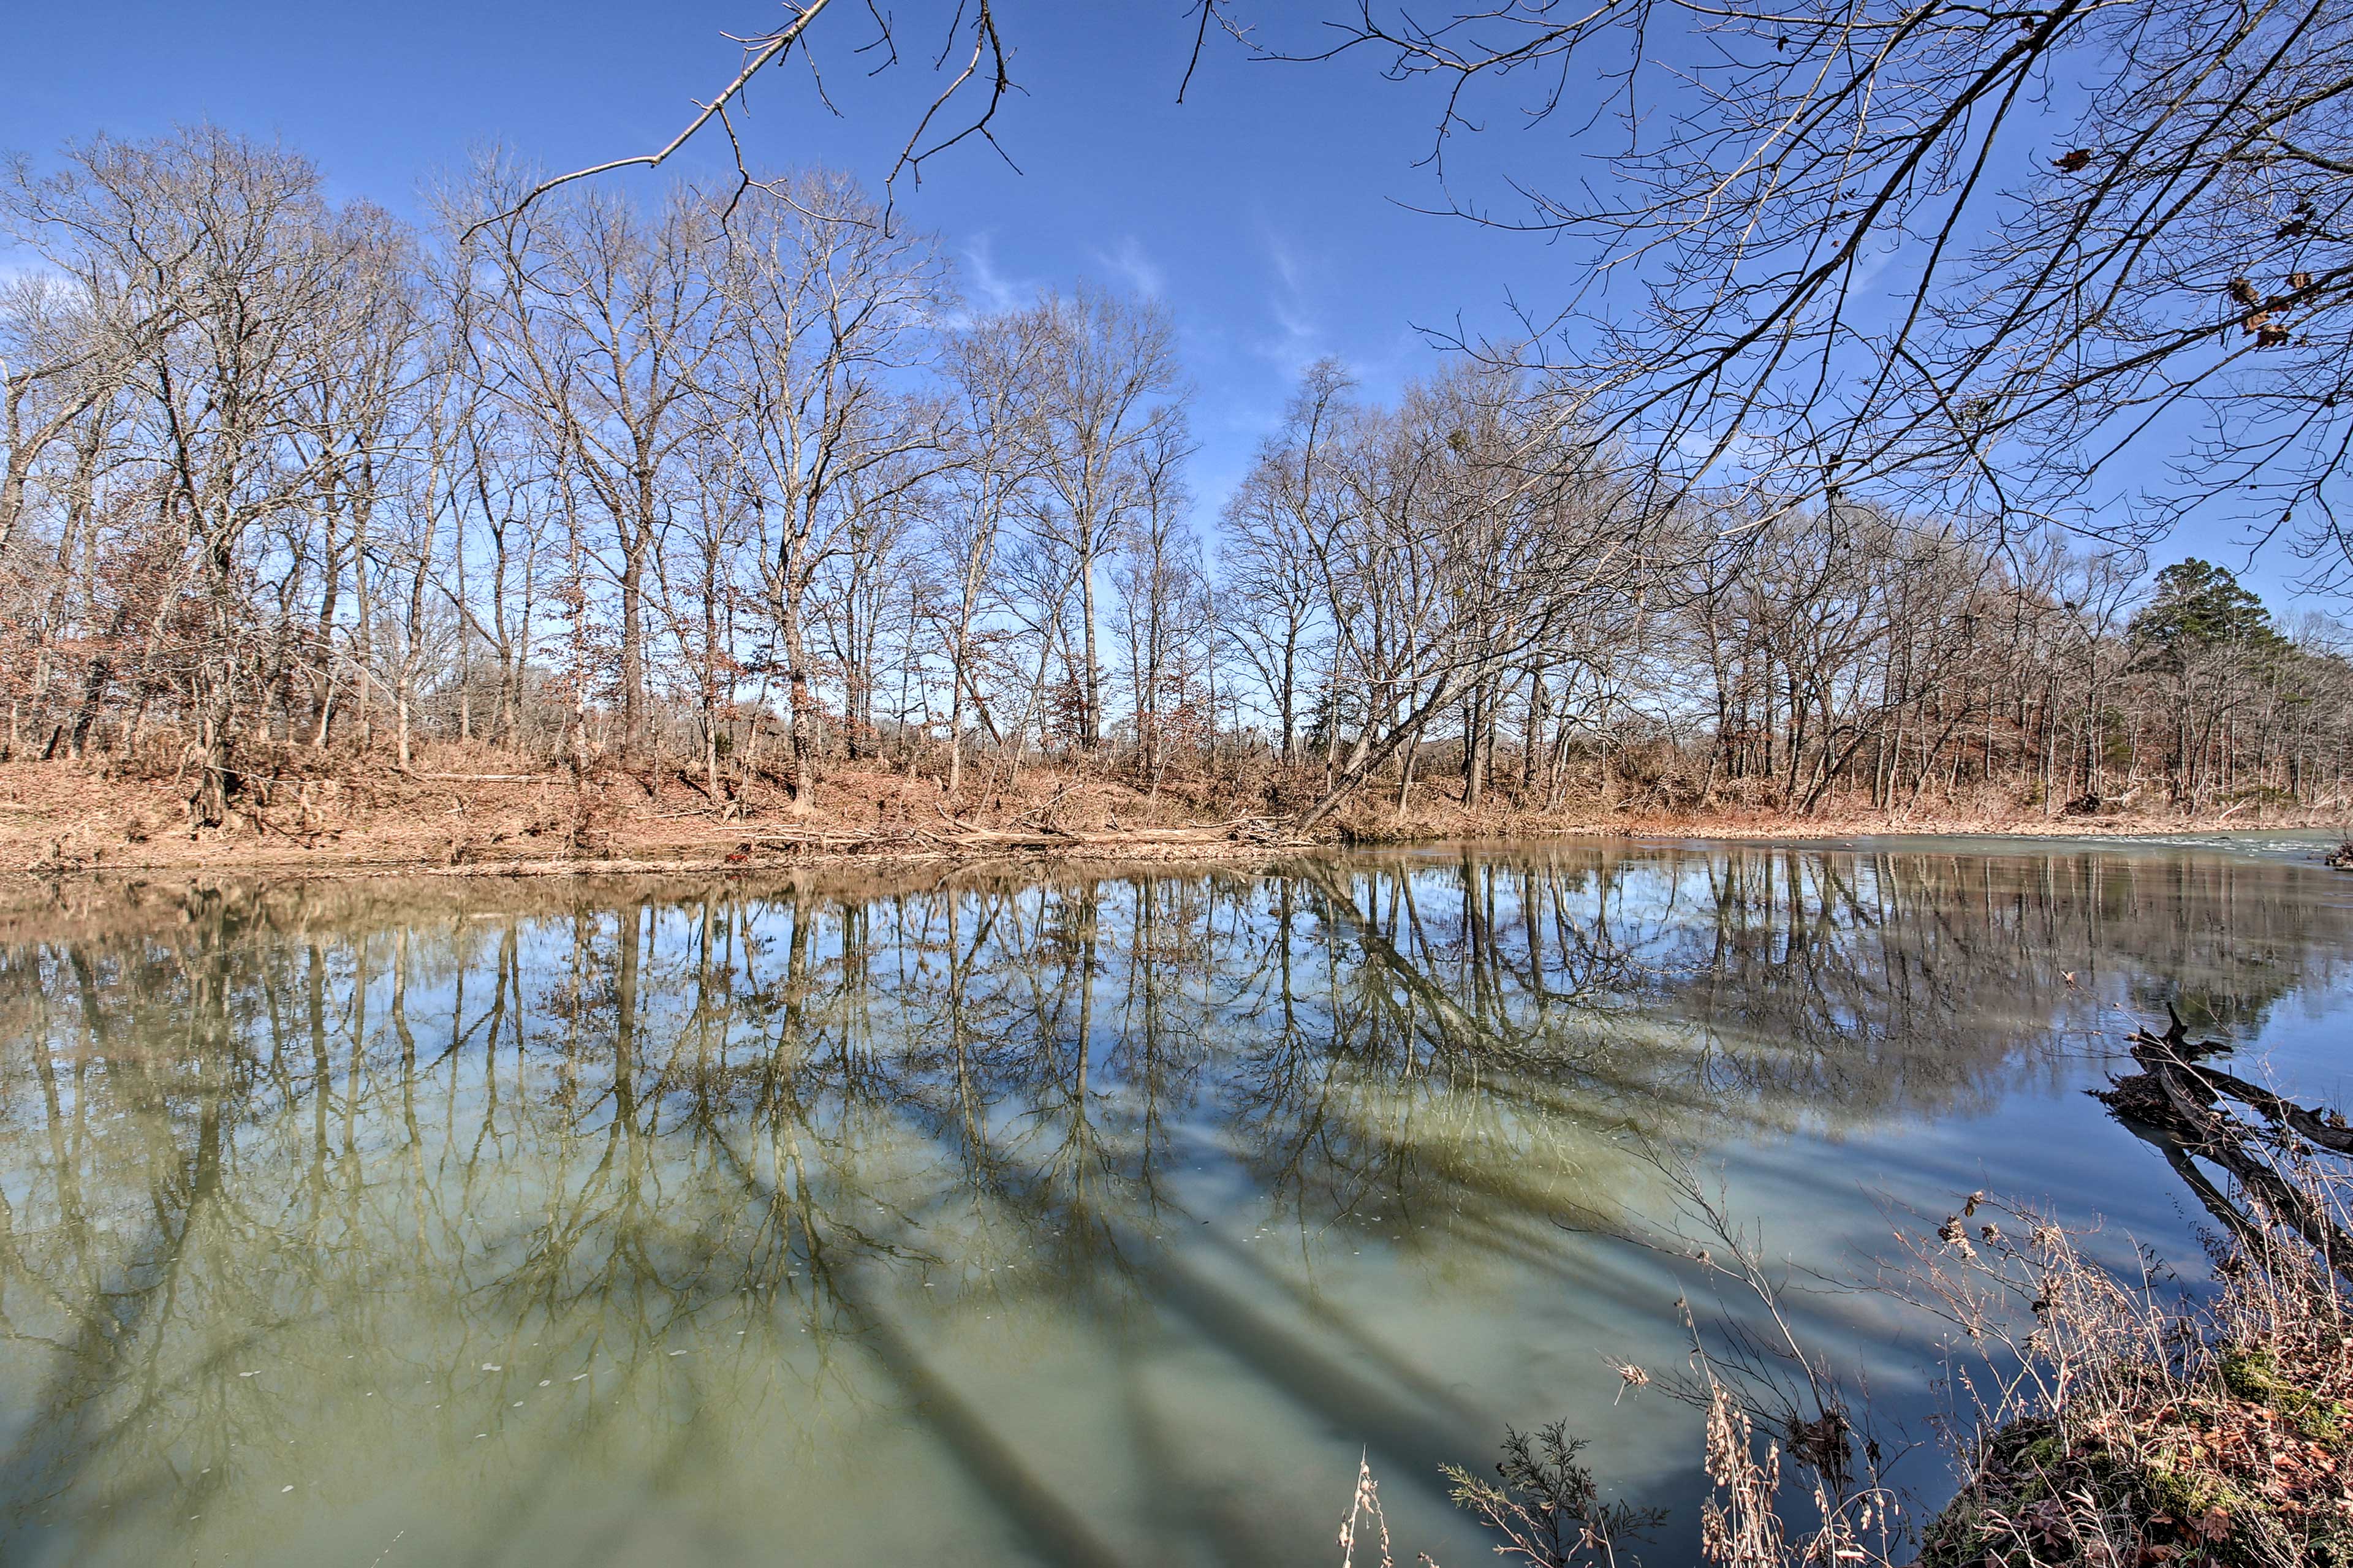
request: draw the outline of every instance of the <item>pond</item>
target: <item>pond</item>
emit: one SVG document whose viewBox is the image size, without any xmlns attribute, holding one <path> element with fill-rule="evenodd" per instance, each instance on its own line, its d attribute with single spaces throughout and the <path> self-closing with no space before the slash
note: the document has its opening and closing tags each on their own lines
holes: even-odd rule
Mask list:
<svg viewBox="0 0 2353 1568">
<path fill-rule="evenodd" d="M 1656 1386 L 1623 1389 L 1616 1364 L 1680 1365 L 1683 1292 L 1704 1320 L 1746 1310 L 1658 1239 L 1678 1225 L 1674 1172 L 1687 1167 L 1805 1281 L 1867 1276 L 1900 1226 L 1980 1188 L 2048 1205 L 2195 1271 L 2203 1214 L 2158 1152 L 2093 1100 L 2134 1026 L 2174 1006 L 2306 1097 L 2346 1104 L 2353 879 L 2306 863 L 2303 847 L 1885 840 L 1831 846 L 1594 843 L 1327 855 L 1265 866 L 774 871 L 726 879 L 330 881 L 211 888 L 70 887 L 0 921 L 0 1560 L 11 1563 L 1298 1563 L 1327 1561 L 1363 1455 L 1377 1475 L 1401 1560 L 1487 1561 L 1490 1545 L 1446 1499 L 1441 1463 L 1488 1468 L 1504 1428 L 1566 1419 L 1608 1495 L 1669 1510 L 1646 1561 L 1695 1557 L 1700 1417 Z M 1802 1331 L 1867 1379 L 1874 1412 L 1923 1446 L 1897 1474 L 1936 1490 L 1938 1342 L 1883 1295 L 1813 1285 L 1792 1297 Z"/>
</svg>

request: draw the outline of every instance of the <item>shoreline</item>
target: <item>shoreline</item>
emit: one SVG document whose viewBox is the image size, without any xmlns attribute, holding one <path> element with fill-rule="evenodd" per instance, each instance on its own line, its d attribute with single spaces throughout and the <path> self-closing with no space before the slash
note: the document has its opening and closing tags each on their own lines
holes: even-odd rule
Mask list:
<svg viewBox="0 0 2353 1568">
<path fill-rule="evenodd" d="M 1618 823 L 1520 821 L 1500 830 L 1482 825 L 1405 835 L 1291 837 L 1276 832 L 1217 837 L 1197 830 L 1136 830 L 964 842 L 897 834 L 777 833 L 771 825 L 747 824 L 751 831 L 637 844 L 627 854 L 482 855 L 453 860 L 418 853 L 385 852 L 392 845 L 366 840 L 270 852 L 258 844 L 196 843 L 174 851 L 0 862 L 0 876 L 37 880 L 145 876 L 257 875 L 280 880 L 350 880 L 393 878 L 510 880 L 572 877 L 728 875 L 811 868 L 930 865 L 946 867 L 1172 862 L 1233 864 L 1329 851 L 1423 850 L 1451 847 L 1617 842 L 1835 845 L 1856 840 L 2007 840 L 2160 845 L 2179 838 L 2337 833 L 2337 827 L 2307 823 L 2251 825 L 2208 820 L 2122 821 L 1929 819 L 1833 822 L 1695 816 Z"/>
<path fill-rule="evenodd" d="M 0 763 L 0 875 L 36 878 L 230 874 L 288 879 L 713 875 L 813 867 L 1181 861 L 1230 864 L 1331 848 L 1422 848 L 1448 844 L 1641 841 L 1823 843 L 1894 837 L 2144 841 L 2180 836 L 2344 832 L 2342 822 L 2308 810 L 2258 822 L 2236 815 L 2062 816 L 1999 803 L 1984 809 L 1791 816 L 1739 808 L 1683 812 L 1615 809 L 1588 801 L 1552 813 L 1504 805 L 1469 810 L 1441 795 L 1402 819 L 1373 804 L 1309 837 L 1293 833 L 1281 815 L 1237 815 L 1235 799 L 1141 795 L 1113 779 L 1040 769 L 1015 787 L 950 799 L 933 784 L 873 768 L 835 770 L 806 813 L 793 813 L 782 793 L 718 804 L 684 775 L 611 773 L 592 777 L 378 771 L 314 777 L 258 796 L 227 829 L 166 826 L 183 805 L 171 780 L 112 777 L 69 765 Z"/>
</svg>

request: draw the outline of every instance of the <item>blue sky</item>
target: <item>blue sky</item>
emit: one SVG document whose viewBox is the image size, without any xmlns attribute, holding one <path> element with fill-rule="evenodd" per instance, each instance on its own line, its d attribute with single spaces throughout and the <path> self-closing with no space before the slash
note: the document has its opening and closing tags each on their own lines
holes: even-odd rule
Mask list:
<svg viewBox="0 0 2353 1568">
<path fill-rule="evenodd" d="M 1321 353 L 1339 355 L 1377 397 L 1437 363 L 1419 328 L 1508 331 L 1514 298 L 1539 307 L 1571 292 L 1565 250 L 1411 209 L 1439 199 L 1423 158 L 1438 105 L 1426 89 L 1382 82 L 1371 58 L 1314 68 L 1247 60 L 1237 48 L 1211 47 L 1182 107 L 1174 99 L 1193 37 L 1182 0 L 998 0 L 1021 96 L 1003 110 L 997 131 L 1019 174 L 976 144 L 936 161 L 901 203 L 908 220 L 940 235 L 973 304 L 1011 303 L 1084 276 L 1155 295 L 1171 308 L 1198 396 L 1196 488 L 1209 516 L 1275 422 L 1299 368 Z M 786 13 L 771 1 L 624 5 L 609 0 L 415 0 L 399 9 L 277 1 L 99 5 L 0 1 L 0 149 L 40 155 L 98 131 L 132 138 L 199 119 L 299 147 L 321 163 L 338 196 L 364 196 L 414 216 L 421 181 L 490 140 L 556 169 L 649 150 L 665 142 L 739 58 L 723 35 L 774 27 Z M 802 66 L 768 73 L 740 127 L 754 164 L 841 166 L 879 185 L 937 81 L 928 70 L 949 5 L 902 0 L 899 68 L 875 78 L 852 47 L 873 33 L 862 6 L 841 5 L 812 27 L 838 116 L 824 110 Z M 1450 151 L 1450 171 L 1474 191 L 1496 166 L 1558 181 L 1570 169 L 1564 121 L 1522 132 L 1501 115 L 1488 134 Z M 2237 567 L 2242 556 L 2220 529 L 2179 540 L 2158 559 L 2201 551 Z M 2250 581 L 2279 605 L 2295 565 L 2282 553 L 2258 562 Z M 670 165 L 691 175 L 723 172 L 724 143 L 714 136 Z M 649 197 L 670 174 L 634 171 L 607 178 Z"/>
</svg>

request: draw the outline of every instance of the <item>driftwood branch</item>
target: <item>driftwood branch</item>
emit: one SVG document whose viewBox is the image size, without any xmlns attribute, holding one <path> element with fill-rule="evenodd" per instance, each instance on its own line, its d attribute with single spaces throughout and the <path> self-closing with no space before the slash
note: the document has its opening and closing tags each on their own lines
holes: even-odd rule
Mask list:
<svg viewBox="0 0 2353 1568">
<path fill-rule="evenodd" d="M 2169 1026 L 2162 1035 L 2141 1029 L 2129 1036 L 2131 1054 L 2141 1069 L 2096 1095 L 2121 1117 L 2155 1131 L 2177 1172 L 2196 1173 L 2190 1159 L 2203 1160 L 2231 1175 L 2242 1192 L 2299 1231 L 2338 1275 L 2353 1282 L 2353 1240 L 2327 1205 L 2286 1175 L 2261 1151 L 2269 1146 L 2295 1158 L 2316 1151 L 2353 1158 L 2353 1130 L 2334 1111 L 2307 1108 L 2242 1078 L 2201 1064 L 2198 1058 L 2228 1050 L 2223 1041 L 2189 1041 L 2186 1026 L 2168 1004 Z M 2202 1176 L 2189 1184 L 2205 1206 L 2232 1230 L 2250 1235 L 2253 1223 Z M 2253 1125 L 2231 1111 L 2233 1103 L 2260 1119 Z"/>
</svg>

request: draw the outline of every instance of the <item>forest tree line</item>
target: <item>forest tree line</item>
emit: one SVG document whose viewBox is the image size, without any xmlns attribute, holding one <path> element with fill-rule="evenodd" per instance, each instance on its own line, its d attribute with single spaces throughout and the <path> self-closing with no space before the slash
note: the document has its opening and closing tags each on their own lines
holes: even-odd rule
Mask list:
<svg viewBox="0 0 2353 1568">
<path fill-rule="evenodd" d="M 196 823 L 221 823 L 248 779 L 318 764 L 421 767 L 420 748 L 467 745 L 540 765 L 682 772 L 717 804 L 766 779 L 800 812 L 828 765 L 888 767 L 965 796 L 1043 760 L 1299 819 L 1442 792 L 1468 805 L 1916 809 L 1999 798 L 2059 811 L 2344 805 L 2353 734 L 2353 672 L 2322 622 L 2285 629 L 2222 568 L 2188 560 L 2147 581 L 2137 559 L 1854 498 L 1803 506 L 1734 483 L 1661 506 L 1617 445 L 1579 421 L 1577 389 L 1491 359 L 1456 358 L 1384 405 L 1329 360 L 1306 367 L 1280 426 L 1214 520 L 1196 514 L 1187 386 L 1167 310 L 1087 284 L 1006 310 L 967 309 L 937 240 L 896 222 L 849 177 L 810 170 L 748 196 L 682 184 L 653 209 L 585 185 L 518 206 L 533 176 L 492 155 L 430 190 L 423 226 L 326 195 L 319 169 L 297 153 L 200 126 L 145 143 L 98 139 L 0 175 L 0 222 L 39 262 L 0 281 L 0 656 L 8 757 L 176 773 Z"/>
</svg>

